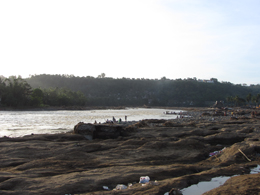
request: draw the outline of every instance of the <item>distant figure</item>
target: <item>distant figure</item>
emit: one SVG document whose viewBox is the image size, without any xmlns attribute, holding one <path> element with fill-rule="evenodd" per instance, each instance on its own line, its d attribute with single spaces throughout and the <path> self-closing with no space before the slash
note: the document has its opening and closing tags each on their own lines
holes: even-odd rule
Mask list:
<svg viewBox="0 0 260 195">
<path fill-rule="evenodd" d="M 127 116 L 125 116 L 125 122 L 127 122 Z"/>
<path fill-rule="evenodd" d="M 97 124 L 97 121 L 95 120 L 94 124 Z"/>
<path fill-rule="evenodd" d="M 116 120 L 114 116 L 113 117 L 113 122 L 116 122 Z"/>
<path fill-rule="evenodd" d="M 122 120 L 121 119 L 120 117 L 118 122 L 121 123 Z"/>
</svg>

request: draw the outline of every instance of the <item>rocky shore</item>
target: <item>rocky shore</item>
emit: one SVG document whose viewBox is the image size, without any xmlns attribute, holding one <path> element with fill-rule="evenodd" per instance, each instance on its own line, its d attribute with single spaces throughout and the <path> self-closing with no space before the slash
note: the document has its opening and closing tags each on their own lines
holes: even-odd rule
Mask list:
<svg viewBox="0 0 260 195">
<path fill-rule="evenodd" d="M 231 178 L 222 186 L 205 193 L 212 195 L 248 194 L 252 195 L 260 193 L 260 174 L 250 174 L 250 168 L 255 167 L 260 164 L 260 118 L 258 114 L 259 110 L 238 108 L 230 110 L 218 110 L 211 108 L 185 108 L 186 112 L 185 117 L 174 120 L 146 120 L 124 124 L 123 133 L 114 138 L 106 139 L 97 138 L 92 140 L 86 139 L 83 135 L 73 133 L 37 135 L 32 135 L 19 138 L 0 138 L 0 194 L 18 194 L 22 195 L 33 194 L 98 194 L 136 194 L 162 195 L 173 190 L 170 194 L 174 194 L 173 189 L 177 191 L 202 181 L 209 181 L 212 177 L 238 175 Z M 139 182 L 141 176 L 149 176 L 151 182 L 143 184 Z M 112 190 L 117 188 L 118 184 L 122 184 L 120 189 Z"/>
</svg>

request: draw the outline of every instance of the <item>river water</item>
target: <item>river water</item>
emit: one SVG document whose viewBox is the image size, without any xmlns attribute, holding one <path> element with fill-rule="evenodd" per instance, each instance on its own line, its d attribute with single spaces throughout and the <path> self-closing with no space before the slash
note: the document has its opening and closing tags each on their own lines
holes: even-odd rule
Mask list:
<svg viewBox="0 0 260 195">
<path fill-rule="evenodd" d="M 161 109 L 127 108 L 128 109 L 112 110 L 95 110 L 73 111 L 65 111 L 67 110 L 59 111 L 0 111 L 0 137 L 6 136 L 11 137 L 18 137 L 31 134 L 43 134 L 50 133 L 50 134 L 66 132 L 71 131 L 78 122 L 93 123 L 96 121 L 102 123 L 106 121 L 107 119 L 112 120 L 113 115 L 117 121 L 120 117 L 124 121 L 126 115 L 128 121 L 138 121 L 144 119 L 175 119 L 178 115 L 166 115 L 162 113 L 166 111 L 165 109 Z M 172 111 L 178 112 L 181 110 L 169 110 Z"/>
</svg>

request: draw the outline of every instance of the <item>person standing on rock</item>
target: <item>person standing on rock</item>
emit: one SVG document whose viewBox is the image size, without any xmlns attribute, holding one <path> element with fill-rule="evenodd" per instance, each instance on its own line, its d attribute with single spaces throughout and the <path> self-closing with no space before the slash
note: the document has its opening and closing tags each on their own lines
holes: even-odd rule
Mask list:
<svg viewBox="0 0 260 195">
<path fill-rule="evenodd" d="M 125 116 L 125 122 L 127 122 L 127 116 Z"/>
</svg>

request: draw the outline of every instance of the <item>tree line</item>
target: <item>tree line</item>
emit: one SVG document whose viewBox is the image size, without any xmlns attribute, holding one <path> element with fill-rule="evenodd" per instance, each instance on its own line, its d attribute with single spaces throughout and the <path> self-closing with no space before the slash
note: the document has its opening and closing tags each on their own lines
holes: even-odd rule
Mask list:
<svg viewBox="0 0 260 195">
<path fill-rule="evenodd" d="M 260 95 L 260 93 L 256 94 L 257 95 L 253 95 L 250 93 L 244 98 L 242 98 L 237 95 L 235 96 L 228 96 L 226 99 L 228 105 L 234 106 L 247 105 L 252 106 L 259 107 Z"/>
<path fill-rule="evenodd" d="M 24 79 L 19 76 L 14 76 L 0 79 L 0 90 L 1 106 L 17 107 L 28 106 L 144 106 L 209 106 L 213 105 L 215 101 L 224 101 L 226 105 L 230 106 L 253 105 L 258 105 L 260 98 L 260 85 L 245 86 L 233 84 L 229 82 L 220 82 L 214 78 L 209 79 L 212 82 L 202 82 L 196 78 L 180 79 L 171 80 L 164 77 L 160 79 L 137 79 L 123 78 L 117 79 L 105 77 L 104 72 L 96 78 L 88 76 L 84 77 L 77 77 L 73 75 L 49 75 L 45 74 L 39 75 L 34 75 L 28 78 Z"/>
<path fill-rule="evenodd" d="M 210 79 L 211 82 L 202 82 L 196 78 L 178 79 L 173 80 L 163 77 L 160 79 L 148 79 L 142 78 L 138 79 L 130 78 L 107 78 L 103 72 L 95 78 L 90 76 L 82 77 L 71 75 L 50 75 L 46 74 L 38 75 L 34 75 L 27 79 L 26 79 L 31 86 L 35 88 L 66 87 L 74 91 L 80 91 L 87 97 L 86 106 L 141 106 L 145 105 L 150 106 L 211 106 L 216 100 L 227 102 L 227 98 L 229 97 L 228 102 L 231 105 L 245 105 L 246 101 L 241 100 L 246 100 L 247 95 L 251 93 L 254 98 L 260 91 L 260 85 L 254 85 L 246 86 L 239 84 L 233 84 L 229 82 L 220 82 L 215 78 Z"/>
<path fill-rule="evenodd" d="M 52 87 L 44 89 L 38 88 L 32 88 L 30 84 L 24 79 L 20 76 L 16 77 L 17 76 L 12 76 L 8 78 L 0 77 L 0 105 L 3 107 L 22 107 L 57 106 L 84 106 L 86 101 L 86 97 L 83 93 L 78 91 L 76 92 L 69 89 L 65 88 Z"/>
</svg>

